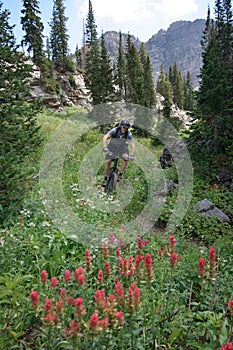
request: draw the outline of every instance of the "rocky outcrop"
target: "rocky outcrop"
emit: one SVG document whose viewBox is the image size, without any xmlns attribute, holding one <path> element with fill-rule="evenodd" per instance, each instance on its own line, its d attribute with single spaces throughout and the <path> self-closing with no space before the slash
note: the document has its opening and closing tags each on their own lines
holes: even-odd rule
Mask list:
<svg viewBox="0 0 233 350">
<path fill-rule="evenodd" d="M 42 85 L 40 81 L 40 71 L 38 67 L 31 63 L 33 66 L 33 79 L 30 92 L 31 98 L 33 100 L 37 98 L 40 98 L 45 106 L 49 109 L 59 111 L 63 111 L 64 106 L 81 106 L 88 110 L 92 110 L 92 100 L 88 89 L 86 88 L 83 75 L 78 71 L 71 72 L 65 71 L 61 72 L 55 71 L 54 78 L 59 85 L 59 90 L 55 93 L 51 93 L 47 92 L 45 86 Z"/>
</svg>

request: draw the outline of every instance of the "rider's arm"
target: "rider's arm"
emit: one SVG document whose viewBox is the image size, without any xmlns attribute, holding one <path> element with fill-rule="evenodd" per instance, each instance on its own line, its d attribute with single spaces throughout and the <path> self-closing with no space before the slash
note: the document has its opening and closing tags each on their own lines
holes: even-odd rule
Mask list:
<svg viewBox="0 0 233 350">
<path fill-rule="evenodd" d="M 106 148 L 107 146 L 107 141 L 110 137 L 110 134 L 108 133 L 106 134 L 105 134 L 102 140 L 103 140 L 103 148 Z"/>
<path fill-rule="evenodd" d="M 135 143 L 136 142 L 132 141 L 129 143 L 130 147 L 130 155 L 134 156 L 135 148 Z"/>
</svg>

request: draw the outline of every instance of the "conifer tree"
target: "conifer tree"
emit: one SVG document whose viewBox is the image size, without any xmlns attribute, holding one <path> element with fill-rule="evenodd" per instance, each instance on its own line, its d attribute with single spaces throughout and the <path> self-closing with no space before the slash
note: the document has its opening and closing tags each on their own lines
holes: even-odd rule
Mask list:
<svg viewBox="0 0 233 350">
<path fill-rule="evenodd" d="M 172 94 L 172 88 L 171 83 L 168 77 L 168 75 L 165 75 L 163 65 L 161 65 L 160 69 L 160 73 L 158 79 L 156 88 L 157 92 L 163 96 L 164 97 L 163 106 L 163 113 L 164 117 L 169 118 L 170 118 L 172 103 L 173 105 Z"/>
<path fill-rule="evenodd" d="M 98 38 L 97 27 L 95 21 L 94 14 L 91 1 L 89 0 L 89 6 L 88 13 L 86 21 L 86 46 L 85 69 L 85 82 L 91 93 L 94 104 L 98 104 L 102 102 L 101 81 L 102 81 L 101 72 L 101 56 Z"/>
<path fill-rule="evenodd" d="M 122 35 L 121 30 L 119 33 L 119 43 L 118 52 L 117 65 L 116 82 L 117 87 L 118 85 L 119 92 L 118 96 L 119 94 L 120 99 L 125 98 L 126 98 L 127 93 L 126 90 L 126 61 L 125 54 L 123 46 Z"/>
<path fill-rule="evenodd" d="M 36 113 L 41 109 L 39 102 L 29 103 L 29 89 L 31 78 L 32 69 L 31 65 L 25 63 L 25 56 L 18 50 L 13 32 L 14 26 L 9 26 L 9 20 L 10 12 L 7 10 L 2 10 L 2 3 L 0 0 L 0 59 L 1 63 L 0 68 L 0 136 L 0 156 L 2 169 L 6 169 L 0 172 L 0 222 L 7 218 L 21 199 L 23 194 L 29 185 L 32 177 L 32 171 L 29 160 L 40 144 L 41 140 L 36 120 Z"/>
<path fill-rule="evenodd" d="M 50 24 L 50 42 L 52 58 L 56 68 L 60 67 L 67 68 L 68 62 L 68 54 L 69 50 L 68 47 L 68 42 L 69 36 L 67 33 L 66 23 L 68 18 L 65 15 L 65 9 L 64 5 L 63 0 L 54 0 L 53 6 L 52 17 Z"/>
<path fill-rule="evenodd" d="M 192 80 L 190 72 L 188 71 L 186 76 L 184 79 L 183 85 L 184 89 L 184 109 L 187 111 L 192 111 L 194 107 L 194 96 Z"/>
<path fill-rule="evenodd" d="M 112 68 L 110 56 L 106 48 L 104 38 L 103 32 L 102 31 L 101 40 L 101 55 L 100 72 L 100 76 L 105 78 L 101 80 L 101 85 L 100 87 L 102 99 L 101 97 L 101 103 L 104 103 L 112 100 L 113 98 L 114 91 L 113 84 L 113 68 Z"/>
<path fill-rule="evenodd" d="M 136 48 L 131 39 L 130 33 L 129 35 L 128 33 L 127 42 L 126 60 L 126 64 L 127 80 L 128 78 L 127 85 L 128 94 L 126 97 L 127 101 L 137 104 L 141 104 L 143 97 L 142 98 L 143 84 L 143 70 L 142 63 L 141 63 L 139 55 Z"/>
<path fill-rule="evenodd" d="M 44 26 L 40 18 L 39 1 L 37 0 L 23 0 L 23 7 L 21 11 L 22 14 L 21 21 L 23 31 L 26 31 L 22 41 L 22 46 L 27 46 L 27 50 L 28 54 L 33 53 L 33 62 L 39 66 L 42 62 L 44 57 L 43 50 L 43 34 Z"/>
<path fill-rule="evenodd" d="M 155 89 L 152 71 L 152 69 L 149 56 L 146 50 L 145 44 L 143 42 L 140 46 L 140 50 L 139 53 L 143 69 L 143 80 L 142 97 L 141 104 L 146 107 L 153 108 L 156 102 Z"/>
</svg>

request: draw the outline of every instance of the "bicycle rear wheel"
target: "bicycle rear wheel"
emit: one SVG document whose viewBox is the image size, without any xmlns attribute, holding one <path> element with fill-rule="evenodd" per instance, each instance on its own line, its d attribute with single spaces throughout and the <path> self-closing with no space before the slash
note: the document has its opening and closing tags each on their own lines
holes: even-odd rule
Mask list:
<svg viewBox="0 0 233 350">
<path fill-rule="evenodd" d="M 115 172 L 111 172 L 110 174 L 106 188 L 106 190 L 109 194 L 110 193 L 116 188 L 117 178 L 117 174 Z"/>
</svg>

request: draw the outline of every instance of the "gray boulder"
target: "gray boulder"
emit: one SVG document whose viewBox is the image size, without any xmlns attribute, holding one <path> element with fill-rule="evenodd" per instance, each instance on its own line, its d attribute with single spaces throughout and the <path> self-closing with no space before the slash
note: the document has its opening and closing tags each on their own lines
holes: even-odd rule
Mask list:
<svg viewBox="0 0 233 350">
<path fill-rule="evenodd" d="M 210 216 L 215 217 L 219 219 L 224 222 L 231 223 L 231 221 L 229 217 L 218 208 L 212 202 L 205 198 L 197 203 L 199 210 L 198 210 L 200 214 L 203 214 L 208 217 Z"/>
</svg>

